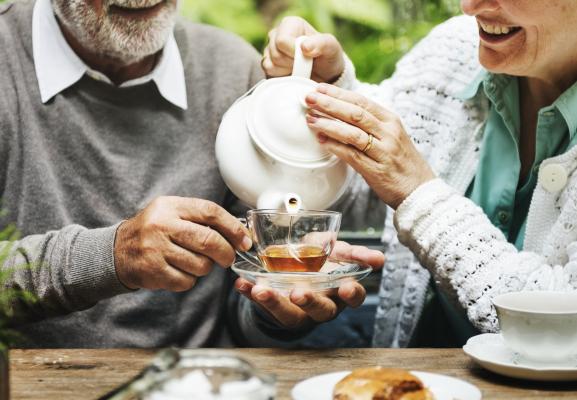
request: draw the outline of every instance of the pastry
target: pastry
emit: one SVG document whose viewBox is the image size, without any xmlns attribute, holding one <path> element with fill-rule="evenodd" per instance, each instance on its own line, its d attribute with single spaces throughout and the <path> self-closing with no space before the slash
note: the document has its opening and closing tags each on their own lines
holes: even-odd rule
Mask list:
<svg viewBox="0 0 577 400">
<path fill-rule="evenodd" d="M 333 391 L 333 400 L 434 400 L 432 394 L 423 384 L 420 379 L 403 369 L 398 369 L 378 367 L 366 368 L 356 369 L 337 383 Z"/>
</svg>

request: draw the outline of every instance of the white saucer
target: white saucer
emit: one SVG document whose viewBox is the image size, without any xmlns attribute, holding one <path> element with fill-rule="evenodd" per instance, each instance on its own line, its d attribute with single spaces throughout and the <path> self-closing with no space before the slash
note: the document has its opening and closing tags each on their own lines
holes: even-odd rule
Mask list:
<svg viewBox="0 0 577 400">
<path fill-rule="evenodd" d="M 464 381 L 444 375 L 415 371 L 409 371 L 419 378 L 423 383 L 433 394 L 436 400 L 481 400 L 482 396 L 480 390 L 473 385 Z M 332 394 L 334 386 L 343 378 L 351 372 L 349 371 L 342 371 L 317 376 L 304 380 L 295 385 L 291 392 L 293 400 L 333 400 Z"/>
<path fill-rule="evenodd" d="M 494 334 L 488 333 L 478 335 L 469 339 L 463 348 L 464 352 L 483 367 L 495 373 L 511 377 L 516 378 L 540 381 L 573 381 L 577 380 L 577 359 L 570 359 L 565 362 L 553 363 L 541 363 L 525 359 L 522 356 L 508 348 L 500 334 Z"/>
<path fill-rule="evenodd" d="M 311 273 L 303 272 L 270 272 L 250 262 L 244 261 L 238 262 L 232 265 L 232 269 L 236 274 L 252 283 L 270 287 L 283 293 L 287 293 L 294 289 L 299 288 L 317 292 L 340 287 L 345 282 L 353 280 L 359 281 L 369 275 L 372 271 L 371 267 L 354 262 L 333 260 L 328 260 L 321 271 L 325 270 L 326 272 Z"/>
</svg>

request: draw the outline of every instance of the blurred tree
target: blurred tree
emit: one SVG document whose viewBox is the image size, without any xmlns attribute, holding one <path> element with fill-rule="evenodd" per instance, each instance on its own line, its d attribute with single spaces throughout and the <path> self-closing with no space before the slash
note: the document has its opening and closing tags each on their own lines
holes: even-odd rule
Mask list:
<svg viewBox="0 0 577 400">
<path fill-rule="evenodd" d="M 458 0 L 211 0 L 183 0 L 182 9 L 184 15 L 196 21 L 212 24 L 238 33 L 260 50 L 265 46 L 267 30 L 277 24 L 282 17 L 289 15 L 297 15 L 306 19 L 320 31 L 333 33 L 341 42 L 347 53 L 356 65 L 359 78 L 371 82 L 378 82 L 392 73 L 397 60 L 428 32 L 435 25 L 459 12 Z"/>
</svg>

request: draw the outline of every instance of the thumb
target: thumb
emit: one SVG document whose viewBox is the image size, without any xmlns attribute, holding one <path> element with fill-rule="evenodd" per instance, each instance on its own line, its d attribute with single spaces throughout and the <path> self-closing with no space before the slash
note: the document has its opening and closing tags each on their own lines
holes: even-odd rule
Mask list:
<svg viewBox="0 0 577 400">
<path fill-rule="evenodd" d="M 360 262 L 366 264 L 370 266 L 376 270 L 382 269 L 386 260 L 384 255 L 381 251 L 377 250 L 370 249 L 364 246 L 353 245 L 349 245 L 346 251 L 348 252 L 349 258 L 351 260 Z"/>
<path fill-rule="evenodd" d="M 323 48 L 324 48 L 323 39 L 320 35 L 316 35 L 312 36 L 308 36 L 301 44 L 301 48 L 304 55 L 311 58 L 315 58 L 321 56 Z"/>
<path fill-rule="evenodd" d="M 307 36 L 301 44 L 301 48 L 305 56 L 312 58 L 317 58 L 322 56 L 327 57 L 331 57 L 340 52 L 340 45 L 333 35 L 327 34 L 314 34 L 316 35 Z"/>
</svg>

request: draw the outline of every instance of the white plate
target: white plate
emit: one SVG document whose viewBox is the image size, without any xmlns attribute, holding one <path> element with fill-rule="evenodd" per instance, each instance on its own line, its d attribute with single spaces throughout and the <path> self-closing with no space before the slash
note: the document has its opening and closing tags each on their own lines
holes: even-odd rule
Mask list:
<svg viewBox="0 0 577 400">
<path fill-rule="evenodd" d="M 269 272 L 249 262 L 244 261 L 233 264 L 232 269 L 236 274 L 252 283 L 258 284 L 276 289 L 282 292 L 287 293 L 296 288 L 300 288 L 309 290 L 316 292 L 339 287 L 343 282 L 353 280 L 359 281 L 369 275 L 372 271 L 371 267 L 358 264 L 353 262 L 329 260 L 324 264 L 323 269 L 330 272 L 319 272 L 315 273 L 299 272 L 279 273 L 281 272 Z"/>
<path fill-rule="evenodd" d="M 463 348 L 464 352 L 484 368 L 493 372 L 510 377 L 517 378 L 540 381 L 572 381 L 577 380 L 577 359 L 570 359 L 565 362 L 557 363 L 540 363 L 524 359 L 522 356 L 514 352 L 508 348 L 500 334 L 494 334 L 488 333 L 475 336 L 469 339 Z"/>
<path fill-rule="evenodd" d="M 473 385 L 462 380 L 443 375 L 417 371 L 409 371 L 419 378 L 423 383 L 433 394 L 436 400 L 481 400 L 482 396 L 480 390 Z M 334 386 L 343 378 L 351 372 L 349 371 L 342 371 L 316 376 L 300 382 L 293 388 L 291 393 L 294 400 L 333 400 L 332 394 Z"/>
</svg>

